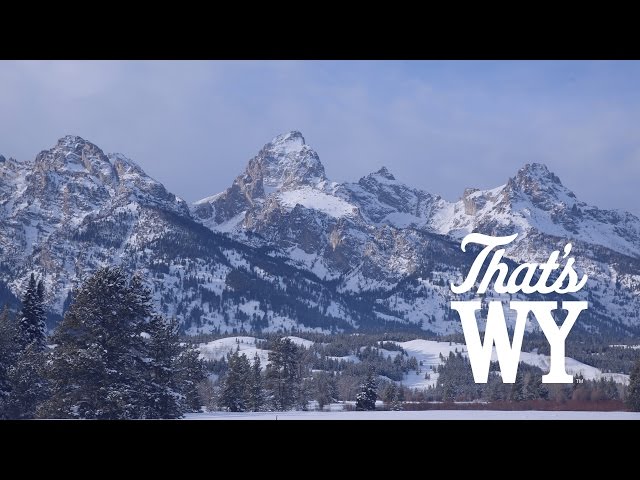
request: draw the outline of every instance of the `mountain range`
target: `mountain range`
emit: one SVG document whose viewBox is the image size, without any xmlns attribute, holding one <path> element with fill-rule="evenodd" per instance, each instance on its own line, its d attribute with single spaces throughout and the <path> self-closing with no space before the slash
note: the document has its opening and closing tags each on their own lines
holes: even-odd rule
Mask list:
<svg viewBox="0 0 640 480">
<path fill-rule="evenodd" d="M 631 335 L 640 334 L 640 219 L 620 210 L 603 210 L 580 201 L 544 164 L 526 164 L 502 185 L 486 191 L 468 187 L 455 203 L 399 182 L 385 166 L 353 183 L 331 182 L 318 155 L 297 131 L 281 134 L 263 147 L 226 190 L 189 205 L 143 171 L 135 162 L 120 154 L 106 154 L 95 145 L 77 136 L 62 137 L 53 148 L 40 152 L 32 162 L 0 158 L 0 298 L 14 303 L 31 271 L 44 278 L 52 324 L 73 298 L 73 289 L 99 265 L 117 264 L 132 272 L 139 272 L 151 288 L 157 309 L 179 319 L 187 333 L 293 329 L 327 331 L 421 329 L 443 334 L 460 331 L 458 315 L 448 309 L 451 299 L 471 299 L 475 294 L 452 295 L 449 282 L 460 282 L 475 257 L 473 249 L 465 253 L 460 250 L 460 239 L 471 232 L 499 235 L 519 234 L 507 250 L 510 263 L 541 262 L 571 240 L 577 271 L 590 275 L 586 287 L 573 297 L 589 301 L 589 309 L 575 329 Z M 483 300 L 510 299 L 488 292 Z M 513 298 L 540 298 L 515 294 Z"/>
</svg>

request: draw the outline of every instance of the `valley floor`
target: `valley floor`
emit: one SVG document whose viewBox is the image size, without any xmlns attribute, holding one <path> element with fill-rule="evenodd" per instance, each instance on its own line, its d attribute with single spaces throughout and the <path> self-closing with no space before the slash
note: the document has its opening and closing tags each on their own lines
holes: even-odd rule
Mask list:
<svg viewBox="0 0 640 480">
<path fill-rule="evenodd" d="M 221 412 L 213 412 L 189 414 L 184 418 L 188 420 L 553 420 L 557 419 L 564 420 L 640 420 L 640 412 L 608 412 L 586 411 L 513 411 L 479 410 L 428 410 L 426 411 L 371 411 L 367 412 L 323 411 L 260 412 L 245 412 L 241 413 Z"/>
</svg>

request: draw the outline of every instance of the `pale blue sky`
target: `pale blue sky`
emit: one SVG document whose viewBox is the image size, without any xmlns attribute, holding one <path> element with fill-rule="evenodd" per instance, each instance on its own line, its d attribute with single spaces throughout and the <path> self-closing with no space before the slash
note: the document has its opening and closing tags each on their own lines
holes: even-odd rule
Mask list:
<svg viewBox="0 0 640 480">
<path fill-rule="evenodd" d="M 0 61 L 0 154 L 28 160 L 66 134 L 78 134 L 109 152 L 121 152 L 135 160 L 151 175 L 190 202 L 225 189 L 256 152 L 275 135 L 296 128 L 318 152 L 331 180 L 353 181 L 385 164 L 399 180 L 452 200 L 458 198 L 466 186 L 493 187 L 503 183 L 526 162 L 545 162 L 580 199 L 607 208 L 621 208 L 640 214 L 637 192 L 640 175 L 640 62 L 389 61 L 358 62 L 350 61 L 172 62 L 24 62 Z"/>
</svg>

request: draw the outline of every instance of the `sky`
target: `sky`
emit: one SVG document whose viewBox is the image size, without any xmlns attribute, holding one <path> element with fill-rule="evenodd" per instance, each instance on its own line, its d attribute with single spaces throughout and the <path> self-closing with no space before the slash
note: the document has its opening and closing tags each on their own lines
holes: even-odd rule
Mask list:
<svg viewBox="0 0 640 480">
<path fill-rule="evenodd" d="M 467 187 L 489 188 L 504 184 L 524 163 L 543 162 L 582 200 L 603 208 L 619 208 L 640 215 L 637 192 L 640 175 L 640 61 L 110 61 L 0 61 L 0 155 L 31 161 L 39 151 L 50 148 L 65 134 L 79 135 L 107 152 L 120 152 L 134 160 L 172 192 L 191 202 L 226 189 L 266 142 L 288 130 L 301 130 L 308 144 L 317 151 L 332 181 L 354 181 L 386 165 L 398 180 L 455 201 Z"/>
</svg>

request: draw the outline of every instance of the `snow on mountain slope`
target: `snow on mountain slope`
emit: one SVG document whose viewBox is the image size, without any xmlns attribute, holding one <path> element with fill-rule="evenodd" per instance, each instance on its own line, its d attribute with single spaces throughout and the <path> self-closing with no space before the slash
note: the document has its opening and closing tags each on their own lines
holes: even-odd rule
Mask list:
<svg viewBox="0 0 640 480">
<path fill-rule="evenodd" d="M 150 288 L 157 309 L 165 315 L 176 316 L 189 333 L 217 331 L 250 330 L 274 331 L 297 328 L 325 330 L 350 328 L 359 321 L 360 315 L 312 276 L 291 266 L 287 258 L 267 255 L 262 251 L 212 232 L 193 220 L 187 204 L 145 173 L 136 163 L 120 154 L 105 154 L 95 145 L 79 137 L 66 135 L 52 149 L 41 152 L 33 162 L 21 162 L 11 159 L 0 162 L 0 279 L 18 297 L 31 271 L 45 280 L 48 309 L 54 314 L 61 314 L 70 301 L 73 289 L 95 269 L 103 265 L 120 265 L 130 273 L 140 272 Z"/>
<path fill-rule="evenodd" d="M 290 132 L 274 138 L 250 161 L 246 169 L 225 192 L 195 203 L 192 207 L 193 216 L 214 231 L 224 231 L 239 239 L 249 232 L 257 234 L 266 244 L 277 245 L 289 258 L 293 265 L 306 269 L 324 280 L 337 281 L 337 290 L 344 294 L 357 295 L 365 293 L 372 296 L 375 320 L 414 324 L 438 333 L 459 330 L 459 323 L 447 310 L 452 298 L 448 285 L 462 277 L 473 257 L 459 251 L 460 238 L 473 231 L 493 235 L 518 234 L 517 240 L 507 247 L 507 257 L 516 262 L 544 262 L 553 250 L 560 250 L 571 240 L 578 270 L 589 275 L 589 285 L 576 297 L 591 302 L 590 310 L 581 326 L 590 329 L 640 328 L 640 220 L 629 213 L 600 209 L 582 202 L 544 164 L 527 164 L 503 185 L 486 191 L 467 187 L 459 201 L 449 202 L 440 197 L 403 184 L 385 167 L 362 178 L 356 183 L 333 183 L 328 180 L 317 155 L 306 143 L 299 132 Z"/>
<path fill-rule="evenodd" d="M 518 241 L 522 241 L 530 231 L 602 246 L 620 253 L 638 258 L 640 254 L 640 220 L 632 214 L 613 210 L 602 210 L 578 200 L 573 192 L 566 188 L 557 176 L 550 172 L 546 166 L 534 163 L 525 165 L 505 185 L 489 190 L 466 189 L 460 201 L 445 206 L 437 215 L 431 226 L 440 233 L 461 237 L 473 231 L 484 231 L 520 233 Z"/>
<path fill-rule="evenodd" d="M 381 169 L 362 178 L 356 183 L 347 183 L 342 185 L 342 189 L 336 189 L 345 191 L 348 198 L 360 208 L 364 218 L 368 223 L 380 226 L 387 225 L 399 228 L 413 227 L 425 227 L 434 213 L 446 203 L 441 198 L 419 190 L 411 188 L 398 181 L 385 166 Z"/>
<path fill-rule="evenodd" d="M 357 207 L 340 198 L 311 187 L 304 187 L 293 190 L 288 190 L 278 193 L 276 197 L 281 205 L 285 207 L 293 208 L 297 205 L 301 205 L 306 208 L 321 212 L 333 217 L 337 218 L 354 215 L 357 211 Z"/>
<path fill-rule="evenodd" d="M 474 254 L 460 252 L 460 237 L 473 230 L 494 235 L 520 234 L 507 253 L 513 262 L 545 261 L 551 251 L 561 249 L 571 240 L 578 270 L 589 275 L 587 287 L 573 298 L 587 300 L 590 306 L 576 327 L 592 332 L 601 331 L 640 335 L 640 220 L 629 213 L 599 209 L 579 201 L 543 164 L 526 165 L 504 185 L 490 190 L 467 189 L 458 202 L 448 202 L 440 197 L 402 184 L 385 167 L 352 183 L 333 183 L 328 179 L 320 159 L 297 130 L 280 135 L 264 146 L 227 190 L 189 206 L 122 154 L 105 154 L 100 148 L 77 136 L 62 137 L 53 148 L 41 152 L 33 162 L 0 158 L 0 280 L 17 296 L 31 271 L 44 276 L 51 312 L 62 313 L 78 283 L 99 265 L 116 264 L 147 277 L 158 310 L 177 317 L 188 332 L 276 331 L 297 328 L 326 331 L 360 328 L 375 329 L 420 328 L 438 333 L 460 331 L 458 315 L 450 310 L 450 300 L 473 298 L 473 294 L 453 297 L 449 285 L 467 272 Z M 485 301 L 506 299 L 489 292 Z"/>
<path fill-rule="evenodd" d="M 443 342 L 418 339 L 405 342 L 393 342 L 404 348 L 410 357 L 415 357 L 421 367 L 421 373 L 410 372 L 406 375 L 402 383 L 409 388 L 421 389 L 436 385 L 439 374 L 431 369 L 443 364 L 451 352 L 456 353 L 461 352 L 464 356 L 468 355 L 466 345 L 453 342 Z M 590 380 L 608 379 L 613 378 L 614 381 L 627 385 L 629 381 L 629 375 L 617 373 L 604 373 L 599 369 L 580 362 L 567 356 L 565 360 L 566 372 L 572 375 L 582 374 L 585 379 Z M 550 356 L 529 352 L 521 352 L 520 361 L 526 364 L 539 367 L 544 372 L 548 372 L 550 365 Z M 498 360 L 494 345 L 492 357 L 492 361 Z M 425 379 L 425 373 L 429 373 L 430 379 Z"/>
</svg>

